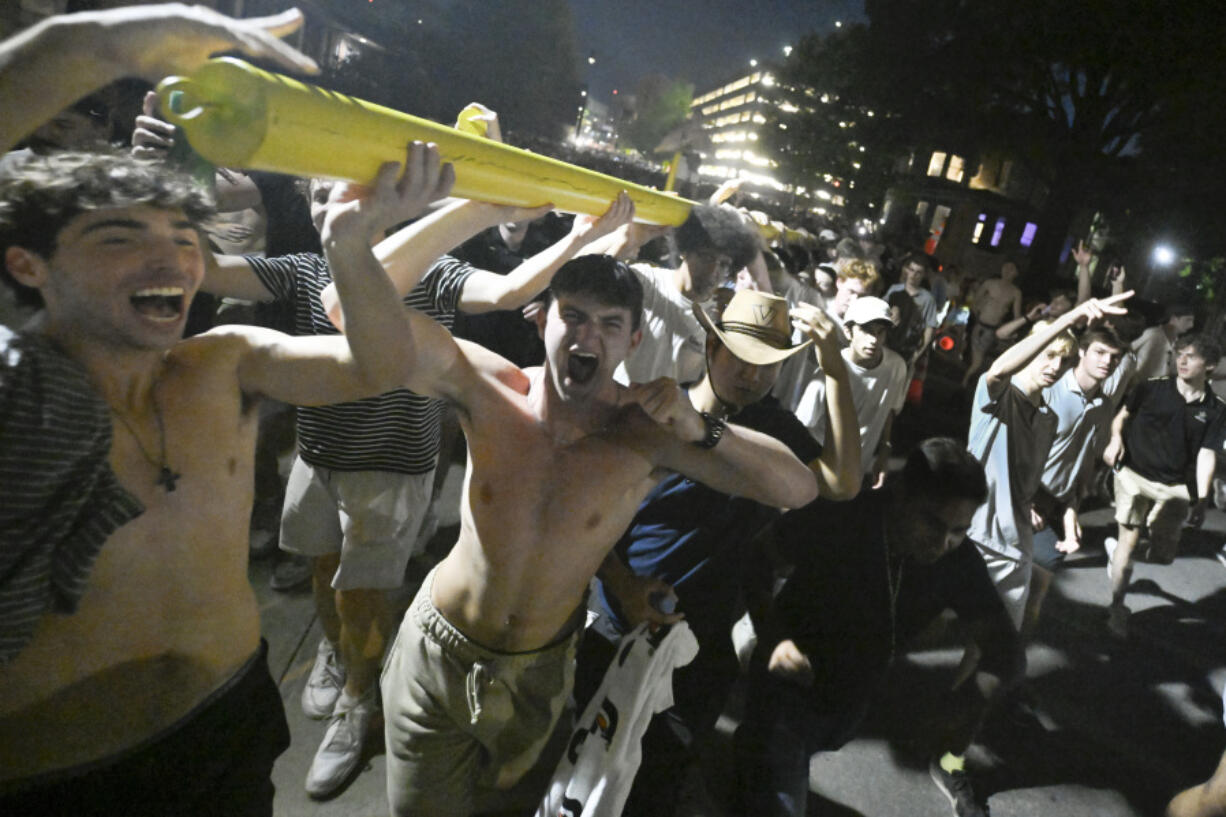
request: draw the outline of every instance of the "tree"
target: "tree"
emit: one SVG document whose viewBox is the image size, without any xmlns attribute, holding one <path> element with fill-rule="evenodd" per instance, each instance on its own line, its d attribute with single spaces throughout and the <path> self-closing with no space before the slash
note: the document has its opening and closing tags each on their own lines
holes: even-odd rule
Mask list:
<svg viewBox="0 0 1226 817">
<path fill-rule="evenodd" d="M 674 80 L 659 74 L 651 74 L 642 78 L 636 87 L 633 118 L 621 129 L 622 137 L 630 146 L 650 155 L 666 135 L 688 118 L 693 95 L 693 84 L 679 80 Z"/>
<path fill-rule="evenodd" d="M 1218 51 L 1226 29 L 1226 19 L 1209 0 L 1147 0 L 1125 3 L 1090 0 L 1074 4 L 1052 0 L 866 0 L 867 26 L 811 50 L 797 50 L 792 57 L 835 54 L 841 58 L 804 69 L 843 89 L 844 100 L 877 114 L 858 134 L 871 155 L 877 148 L 897 151 L 902 141 L 914 148 L 938 147 L 972 158 L 987 150 L 1003 150 L 1023 158 L 1039 170 L 1049 189 L 1032 257 L 1038 270 L 1053 270 L 1076 212 L 1085 206 L 1118 211 L 1137 190 L 1139 160 L 1158 133 L 1198 128 L 1195 113 L 1210 100 L 1220 100 L 1226 78 Z M 1181 174 L 1197 175 L 1181 157 L 1171 157 Z"/>
<path fill-rule="evenodd" d="M 864 43 L 868 31 L 861 26 L 842 29 L 827 37 L 807 35 L 793 49 L 790 59 L 771 68 L 775 83 L 772 94 L 775 105 L 766 108 L 766 121 L 760 137 L 769 152 L 779 161 L 779 176 L 810 190 L 819 189 L 845 197 L 849 215 L 870 215 L 870 205 L 881 201 L 888 185 L 894 156 L 908 149 L 907 142 L 897 130 L 874 128 L 888 118 L 874 110 L 874 95 L 859 87 L 867 70 L 860 62 L 868 50 Z"/>
</svg>

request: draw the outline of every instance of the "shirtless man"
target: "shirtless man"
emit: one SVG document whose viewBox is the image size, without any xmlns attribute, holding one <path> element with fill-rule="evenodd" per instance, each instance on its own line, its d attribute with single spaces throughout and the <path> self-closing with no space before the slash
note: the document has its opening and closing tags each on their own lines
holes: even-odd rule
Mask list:
<svg viewBox="0 0 1226 817">
<path fill-rule="evenodd" d="M 421 586 L 386 661 L 382 684 L 386 728 L 389 800 L 394 814 L 468 815 L 476 788 L 506 788 L 533 764 L 558 720 L 572 683 L 574 654 L 587 584 L 653 484 L 668 471 L 678 471 L 721 491 L 779 507 L 797 507 L 811 501 L 818 491 L 813 473 L 782 444 L 762 434 L 702 416 L 669 379 L 622 387 L 612 380 L 612 372 L 638 342 L 642 289 L 633 270 L 609 257 L 595 254 L 569 261 L 553 279 L 551 303 L 536 317 L 547 349 L 544 367 L 522 370 L 486 350 L 453 339 L 442 327 L 409 309 L 414 345 L 409 388 L 454 402 L 470 448 L 458 543 Z"/>
<path fill-rule="evenodd" d="M 1020 272 L 1013 261 L 1007 261 L 1001 266 L 1000 277 L 987 279 L 976 289 L 971 306 L 976 322 L 971 332 L 971 361 L 962 381 L 963 387 L 970 383 L 983 365 L 995 342 L 995 331 L 1008 319 L 1017 320 L 1021 318 L 1021 290 L 1013 283 Z"/>
<path fill-rule="evenodd" d="M 351 248 L 368 240 L 378 226 L 413 215 L 448 188 L 451 174 L 440 170 L 436 151 L 416 143 L 409 153 L 409 173 L 397 180 L 397 165 L 387 165 L 369 195 L 338 187 L 324 224 L 323 243 L 350 317 L 350 339 L 292 338 L 262 328 L 230 326 L 182 342 L 187 309 L 205 273 L 197 224 L 208 215 L 208 202 L 184 179 L 126 156 L 67 154 L 24 162 L 0 191 L 0 243 L 11 282 L 43 297 L 46 313 L 40 331 L 8 335 L 3 399 L 10 420 L 53 409 L 66 395 L 38 384 L 38 366 L 60 365 L 80 373 L 78 401 L 97 404 L 106 423 L 97 474 L 117 481 L 113 494 L 127 521 L 85 553 L 74 539 L 46 543 L 6 537 L 5 556 L 19 571 L 3 590 L 6 610 L 16 602 L 27 616 L 5 622 L 4 636 L 25 639 L 0 672 L 0 771 L 19 813 L 47 813 L 52 807 L 93 814 L 99 801 L 131 814 L 143 807 L 158 813 L 200 813 L 214 803 L 232 813 L 269 813 L 272 793 L 267 773 L 288 739 L 278 691 L 267 671 L 256 604 L 245 571 L 259 396 L 301 405 L 331 403 L 383 392 L 405 380 L 402 360 L 383 351 L 403 323 L 387 276 Z M 28 464 L 40 480 L 56 465 L 55 450 L 73 430 L 28 425 L 47 454 Z M 57 615 L 64 569 L 84 572 L 74 615 Z M 19 424 L 0 452 L 7 459 L 20 449 Z M 45 553 L 50 564 L 41 571 L 23 567 Z M 51 510 L 32 505 L 17 511 L 46 518 Z"/>
<path fill-rule="evenodd" d="M 385 274 L 350 247 L 368 242 L 375 225 L 410 217 L 448 188 L 451 174 L 440 171 L 436 152 L 417 144 L 409 155 L 412 173 L 397 180 L 396 164 L 385 167 L 371 193 L 337 190 L 323 232 L 351 323 L 349 339 L 292 338 L 255 327 L 227 327 L 181 342 L 185 316 L 204 272 L 198 227 L 210 208 L 189 181 L 126 157 L 67 154 L 24 161 L 0 190 L 0 238 L 6 282 L 45 306 L 40 326 L 19 334 L 0 327 L 1 474 L 6 498 L 0 521 L 0 607 L 0 814 L 271 814 L 271 764 L 289 742 L 279 693 L 267 669 L 246 562 L 258 396 L 296 403 L 328 403 L 381 392 L 404 381 L 403 360 L 385 355 L 384 346 L 404 324 Z M 230 26 L 252 46 L 269 38 L 259 22 L 240 24 L 206 10 L 156 7 L 70 17 L 50 25 L 78 68 L 89 53 L 119 60 L 163 33 L 186 54 L 192 36 L 221 49 L 216 31 Z M 37 36 L 0 45 L 0 97 L 17 120 L 36 121 L 40 95 L 8 96 L 23 72 L 9 69 Z M 102 66 L 93 73 L 49 72 L 70 86 L 106 75 Z"/>
</svg>

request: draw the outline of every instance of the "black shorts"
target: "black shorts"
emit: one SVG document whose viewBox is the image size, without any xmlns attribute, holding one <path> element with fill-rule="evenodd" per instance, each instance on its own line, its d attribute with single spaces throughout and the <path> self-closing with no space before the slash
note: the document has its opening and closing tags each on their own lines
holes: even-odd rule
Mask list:
<svg viewBox="0 0 1226 817">
<path fill-rule="evenodd" d="M 1066 558 L 1066 554 L 1056 549 L 1056 544 L 1059 540 L 1057 531 L 1052 526 L 1047 526 L 1033 533 L 1033 563 L 1037 566 L 1053 572 L 1059 568 Z"/>
<path fill-rule="evenodd" d="M 110 815 L 162 817 L 169 815 L 271 815 L 274 790 L 270 777 L 274 761 L 289 746 L 289 733 L 280 693 L 268 670 L 266 641 L 236 675 L 180 721 L 138 745 L 109 758 L 5 785 L 6 793 L 0 795 L 0 815 Z"/>
</svg>

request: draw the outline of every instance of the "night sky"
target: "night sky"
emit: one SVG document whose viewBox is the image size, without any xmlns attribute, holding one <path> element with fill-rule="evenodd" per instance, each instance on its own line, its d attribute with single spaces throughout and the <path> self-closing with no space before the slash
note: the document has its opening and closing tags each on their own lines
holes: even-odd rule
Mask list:
<svg viewBox="0 0 1226 817">
<path fill-rule="evenodd" d="M 570 0 L 576 24 L 579 51 L 589 84 L 591 95 L 600 102 L 610 101 L 612 88 L 631 93 L 640 77 L 654 72 L 694 82 L 696 96 L 748 69 L 750 59 L 768 60 L 783 59 L 782 46 L 795 42 L 803 33 L 831 28 L 835 21 L 863 21 L 863 0 L 701 0 Z M 597 63 L 588 67 L 586 56 L 594 52 Z"/>
</svg>

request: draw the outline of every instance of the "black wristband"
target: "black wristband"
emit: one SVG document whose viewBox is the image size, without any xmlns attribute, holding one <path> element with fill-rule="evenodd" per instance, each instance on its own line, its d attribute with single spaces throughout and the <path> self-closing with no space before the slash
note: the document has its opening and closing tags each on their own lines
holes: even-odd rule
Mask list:
<svg viewBox="0 0 1226 817">
<path fill-rule="evenodd" d="M 707 412 L 701 412 L 706 432 L 704 438 L 700 441 L 694 443 L 697 447 L 705 449 L 711 449 L 715 447 L 723 436 L 726 426 L 725 421 Z"/>
</svg>

